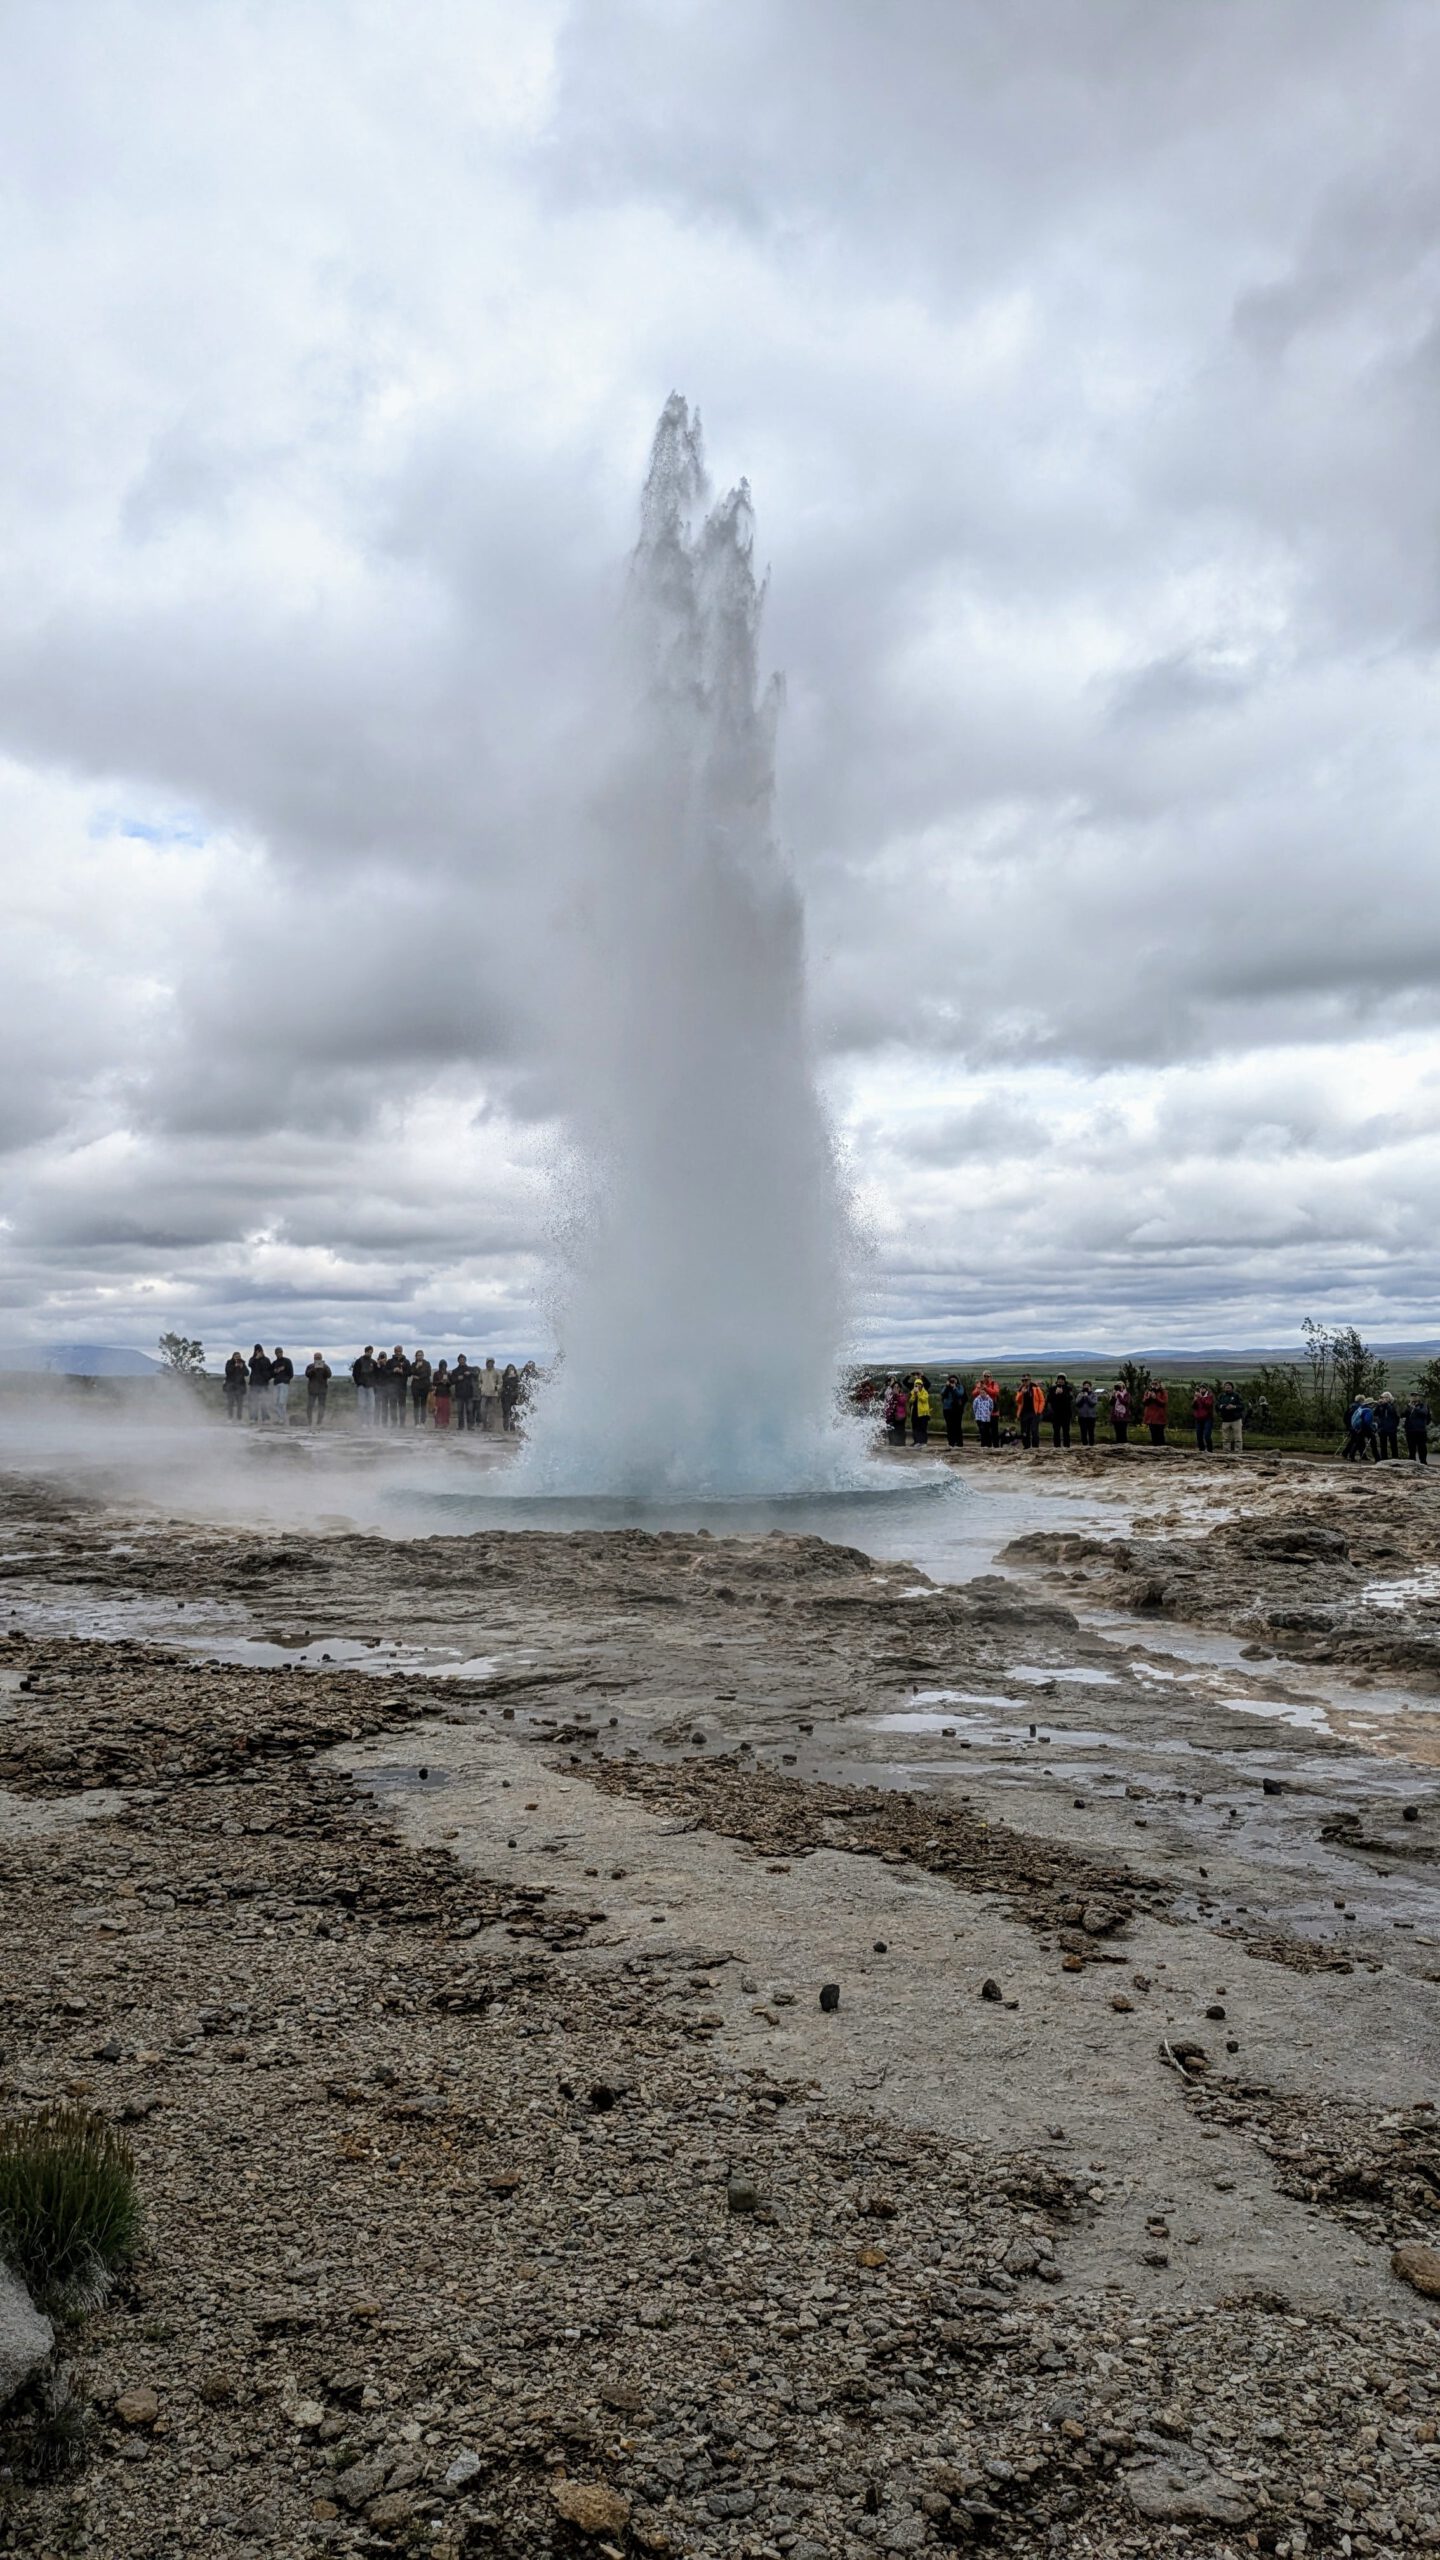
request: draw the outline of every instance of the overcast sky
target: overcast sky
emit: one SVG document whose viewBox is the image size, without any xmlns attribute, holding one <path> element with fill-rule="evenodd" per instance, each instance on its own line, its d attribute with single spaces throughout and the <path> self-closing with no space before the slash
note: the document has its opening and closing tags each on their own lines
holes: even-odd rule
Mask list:
<svg viewBox="0 0 1440 2560">
<path fill-rule="evenodd" d="M 0 1049 L 0 1338 L 152 1343 L 160 1328 L 345 1350 L 368 1338 L 539 1350 L 570 808 L 655 416 L 672 387 L 700 405 L 716 479 L 749 475 L 772 579 L 766 652 L 786 673 L 781 823 L 809 904 L 812 998 L 827 1085 L 874 1244 L 865 1338 L 894 1349 L 1283 1342 L 1311 1312 L 1389 1336 L 1439 1333 L 1440 936 L 1440 9 L 1421 0 L 458 0 L 5 0 L 0 27 L 5 256 L 0 276 L 0 835 L 6 882 Z"/>
</svg>

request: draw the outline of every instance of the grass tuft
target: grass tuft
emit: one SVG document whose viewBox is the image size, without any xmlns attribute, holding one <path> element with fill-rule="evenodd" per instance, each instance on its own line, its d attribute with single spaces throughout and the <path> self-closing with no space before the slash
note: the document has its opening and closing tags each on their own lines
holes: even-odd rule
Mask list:
<svg viewBox="0 0 1440 2560">
<path fill-rule="evenodd" d="M 140 2220 L 133 2154 L 120 2133 L 94 2109 L 57 2101 L 30 2114 L 0 2121 L 0 2255 L 10 2263 L 41 2307 L 76 2306 L 103 2289 L 107 2277 L 133 2253 Z"/>
</svg>

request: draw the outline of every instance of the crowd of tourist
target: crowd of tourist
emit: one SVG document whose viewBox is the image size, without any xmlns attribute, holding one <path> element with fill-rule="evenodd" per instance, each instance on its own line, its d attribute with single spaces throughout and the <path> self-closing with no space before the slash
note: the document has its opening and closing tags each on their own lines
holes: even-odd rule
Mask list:
<svg viewBox="0 0 1440 2560">
<path fill-rule="evenodd" d="M 492 1355 L 477 1367 L 462 1352 L 453 1365 L 443 1358 L 432 1364 L 422 1348 L 408 1355 L 402 1346 L 378 1353 L 368 1344 L 347 1366 L 353 1386 L 356 1426 L 362 1431 L 408 1427 L 514 1433 L 537 1373 L 534 1363 L 498 1365 Z M 297 1378 L 294 1362 L 280 1345 L 269 1352 L 258 1342 L 248 1358 L 237 1350 L 224 1363 L 223 1388 L 227 1418 L 236 1423 L 288 1429 L 291 1388 Z M 325 1424 L 329 1392 L 335 1371 L 318 1350 L 303 1370 L 306 1427 L 317 1430 Z"/>
<path fill-rule="evenodd" d="M 1094 1446 L 1101 1425 L 1116 1444 L 1127 1444 L 1132 1428 L 1147 1433 L 1150 1445 L 1166 1446 L 1177 1416 L 1164 1380 L 1150 1379 L 1134 1390 L 1122 1379 L 1103 1389 L 1087 1378 L 1076 1386 L 1062 1371 L 1046 1382 L 1027 1373 L 1006 1389 L 988 1372 L 971 1385 L 949 1373 L 937 1397 L 927 1372 L 862 1377 L 854 1394 L 863 1411 L 879 1413 L 890 1444 L 927 1445 L 937 1405 L 948 1446 L 964 1445 L 967 1404 L 980 1447 L 991 1451 L 1009 1443 L 1036 1450 L 1047 1430 L 1053 1447 L 1070 1449 L 1074 1432 L 1081 1447 Z M 1417 1387 L 1403 1408 L 1390 1391 L 1358 1401 L 1347 1417 L 1346 1459 L 1398 1459 L 1401 1431 L 1409 1458 L 1427 1465 L 1430 1406 Z M 1242 1455 L 1247 1420 L 1263 1431 L 1269 1426 L 1268 1402 L 1262 1395 L 1250 1406 L 1234 1381 L 1224 1381 L 1218 1390 L 1199 1384 L 1190 1390 L 1187 1422 L 1198 1451 L 1213 1454 L 1218 1421 L 1223 1452 Z"/>
</svg>

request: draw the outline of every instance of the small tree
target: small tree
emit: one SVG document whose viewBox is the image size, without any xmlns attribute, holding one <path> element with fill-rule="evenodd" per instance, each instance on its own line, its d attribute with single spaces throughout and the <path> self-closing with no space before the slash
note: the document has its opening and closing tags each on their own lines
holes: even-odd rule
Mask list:
<svg viewBox="0 0 1440 2560">
<path fill-rule="evenodd" d="M 205 1356 L 202 1342 L 175 1332 L 167 1332 L 158 1337 L 158 1346 L 164 1366 L 172 1373 L 188 1377 L 203 1377 L 205 1373 Z"/>
<path fill-rule="evenodd" d="M 1335 1389 L 1334 1382 L 1334 1360 L 1335 1338 L 1331 1328 L 1307 1317 L 1302 1324 L 1306 1358 L 1311 1372 L 1311 1401 L 1315 1425 L 1322 1430 L 1329 1427 L 1333 1419 Z"/>
<path fill-rule="evenodd" d="M 1440 1357 L 1434 1357 L 1420 1369 L 1415 1383 L 1420 1393 L 1429 1405 L 1433 1414 L 1440 1414 Z"/>
<path fill-rule="evenodd" d="M 1333 1338 L 1333 1359 L 1336 1384 L 1344 1398 L 1343 1410 L 1347 1414 L 1359 1399 L 1377 1395 L 1385 1386 L 1388 1374 L 1388 1364 L 1376 1355 L 1364 1341 L 1354 1324 L 1337 1330 Z"/>
</svg>

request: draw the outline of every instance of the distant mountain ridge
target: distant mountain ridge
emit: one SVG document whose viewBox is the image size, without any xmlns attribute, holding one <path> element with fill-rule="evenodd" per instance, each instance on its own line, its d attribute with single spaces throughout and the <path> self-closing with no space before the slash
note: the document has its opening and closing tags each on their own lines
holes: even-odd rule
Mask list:
<svg viewBox="0 0 1440 2560">
<path fill-rule="evenodd" d="M 129 1347 L 87 1343 L 66 1343 L 0 1346 L 0 1372 L 84 1376 L 151 1376 L 161 1373 L 164 1365 L 156 1358 Z"/>
</svg>

